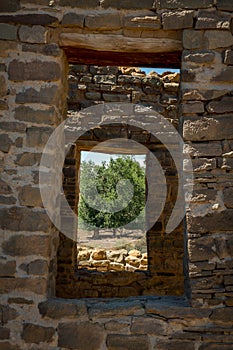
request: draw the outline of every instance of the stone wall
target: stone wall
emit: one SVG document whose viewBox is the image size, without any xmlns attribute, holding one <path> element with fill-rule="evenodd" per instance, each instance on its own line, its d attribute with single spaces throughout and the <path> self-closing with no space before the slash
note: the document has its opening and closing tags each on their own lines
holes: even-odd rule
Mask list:
<svg viewBox="0 0 233 350">
<path fill-rule="evenodd" d="M 0 3 L 0 114 L 1 140 L 0 144 L 1 190 L 0 200 L 1 254 L 0 270 L 1 314 L 0 347 L 7 350 L 30 349 L 113 349 L 172 349 L 219 350 L 232 348 L 233 282 L 232 278 L 233 262 L 232 244 L 233 240 L 232 167 L 233 138 L 232 133 L 232 112 L 233 54 L 232 17 L 233 9 L 231 0 L 143 0 L 138 2 L 127 0 L 78 0 L 7 0 Z M 63 300 L 55 297 L 56 256 L 59 244 L 59 234 L 49 220 L 41 204 L 38 186 L 38 168 L 42 150 L 48 136 L 66 115 L 68 61 L 83 64 L 92 64 L 144 66 L 181 66 L 181 100 L 179 112 L 183 136 L 187 144 L 186 150 L 193 159 L 195 182 L 194 194 L 187 215 L 187 231 L 185 235 L 188 251 L 187 255 L 188 265 L 186 299 L 180 298 L 145 296 L 123 299 L 95 300 Z M 96 49 L 86 40 L 91 47 L 80 47 L 82 36 L 78 40 L 69 34 L 89 34 L 89 38 L 96 43 Z M 109 51 L 98 50 L 101 42 L 110 45 Z M 118 45 L 123 52 L 114 51 L 111 41 Z M 69 256 L 72 271 L 73 256 Z"/>
</svg>

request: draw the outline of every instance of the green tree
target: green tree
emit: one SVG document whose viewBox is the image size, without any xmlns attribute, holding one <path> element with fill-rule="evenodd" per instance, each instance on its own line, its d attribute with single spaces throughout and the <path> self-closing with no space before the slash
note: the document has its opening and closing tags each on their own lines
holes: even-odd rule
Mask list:
<svg viewBox="0 0 233 350">
<path fill-rule="evenodd" d="M 89 230 L 94 230 L 94 235 L 98 237 L 98 229 L 105 228 L 111 228 L 115 234 L 116 229 L 130 223 L 135 220 L 135 222 L 131 224 L 130 228 L 134 228 L 137 223 L 144 220 L 143 210 L 145 205 L 145 168 L 140 166 L 133 156 L 120 156 L 115 159 L 111 158 L 109 163 L 103 162 L 100 166 L 91 161 L 81 163 L 80 182 L 79 219 L 82 226 Z M 128 202 L 127 191 L 117 191 L 117 185 L 120 181 L 125 179 L 129 180 L 133 188 L 132 199 Z M 116 212 L 116 203 L 120 203 L 123 209 Z M 103 203 L 102 210 L 98 210 L 100 203 L 100 198 Z M 97 192 L 93 191 L 93 188 L 96 188 Z"/>
</svg>

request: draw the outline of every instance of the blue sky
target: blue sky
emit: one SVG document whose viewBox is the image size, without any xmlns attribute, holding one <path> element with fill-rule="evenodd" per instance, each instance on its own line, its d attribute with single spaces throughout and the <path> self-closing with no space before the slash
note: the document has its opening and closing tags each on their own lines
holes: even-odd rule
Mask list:
<svg viewBox="0 0 233 350">
<path fill-rule="evenodd" d="M 96 164 L 100 164 L 104 161 L 109 162 L 110 158 L 114 158 L 113 159 L 118 157 L 118 155 L 104 153 L 92 152 L 85 151 L 81 151 L 81 162 L 83 161 L 87 161 L 91 160 L 95 162 Z M 135 155 L 135 158 L 141 165 L 145 164 L 143 162 L 145 158 L 145 155 Z"/>
<path fill-rule="evenodd" d="M 159 74 L 161 74 L 166 71 L 177 72 L 181 71 L 179 69 L 163 68 L 143 68 L 145 67 L 141 68 L 140 66 L 140 69 L 146 72 L 147 75 L 150 71 L 155 71 Z"/>
</svg>

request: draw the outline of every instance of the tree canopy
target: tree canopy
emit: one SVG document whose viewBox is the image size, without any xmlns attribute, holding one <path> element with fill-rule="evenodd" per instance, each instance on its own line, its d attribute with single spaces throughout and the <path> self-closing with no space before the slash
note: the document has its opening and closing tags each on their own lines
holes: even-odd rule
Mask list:
<svg viewBox="0 0 233 350">
<path fill-rule="evenodd" d="M 144 212 L 146 192 L 145 185 L 145 168 L 141 166 L 134 156 L 127 156 L 123 155 L 116 158 L 111 158 L 109 162 L 103 162 L 99 165 L 91 161 L 82 161 L 80 171 L 80 192 L 78 214 L 79 220 L 84 228 L 91 230 L 95 228 L 102 229 L 110 228 L 115 229 L 120 228 L 134 221 L 129 227 L 133 229 L 139 221 L 144 220 Z M 131 182 L 125 182 L 125 187 L 120 190 L 119 185 L 123 179 Z M 131 200 L 129 200 L 129 186 L 127 184 L 131 185 L 133 190 Z M 117 211 L 117 202 L 123 209 Z"/>
</svg>

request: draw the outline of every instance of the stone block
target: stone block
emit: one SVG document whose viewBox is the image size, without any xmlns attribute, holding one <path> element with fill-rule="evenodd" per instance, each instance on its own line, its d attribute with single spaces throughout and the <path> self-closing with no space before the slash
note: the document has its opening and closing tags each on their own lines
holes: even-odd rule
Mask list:
<svg viewBox="0 0 233 350">
<path fill-rule="evenodd" d="M 3 75 L 0 75 L 0 97 L 2 97 L 6 96 L 6 95 L 8 91 L 5 78 Z"/>
<path fill-rule="evenodd" d="M 82 14 L 73 13 L 71 12 L 72 13 L 67 13 L 63 16 L 62 21 L 62 25 L 66 27 L 71 26 L 76 27 L 83 28 L 84 24 L 84 20 L 85 16 Z"/>
<path fill-rule="evenodd" d="M 193 27 L 193 23 L 194 11 L 189 11 L 185 10 L 187 11 L 180 11 L 164 12 L 162 15 L 162 19 L 163 29 L 166 30 L 180 29 L 187 28 L 191 28 Z"/>
<path fill-rule="evenodd" d="M 199 101 L 191 101 L 193 102 L 188 102 L 184 104 L 183 102 L 182 107 L 182 114 L 193 114 L 204 113 L 204 106 L 203 102 Z"/>
<path fill-rule="evenodd" d="M 35 109 L 32 107 L 23 105 L 18 107 L 15 110 L 15 119 L 22 121 L 29 122 L 29 123 L 44 124 L 52 125 L 55 123 L 57 115 L 56 111 L 54 107 L 49 107 L 42 109 Z"/>
<path fill-rule="evenodd" d="M 13 308 L 7 305 L 0 305 L 0 311 L 1 321 L 1 325 L 3 325 L 17 318 L 18 316 L 18 312 Z"/>
<path fill-rule="evenodd" d="M 213 238 L 209 237 L 201 237 L 201 238 L 189 240 L 188 244 L 188 248 L 189 258 L 191 262 L 197 262 L 210 260 L 214 258 L 216 258 L 216 253 L 214 250 L 214 242 Z"/>
<path fill-rule="evenodd" d="M 80 318 L 83 316 L 87 316 L 87 310 L 85 301 L 83 301 L 76 299 L 69 299 L 71 300 L 63 299 L 59 299 L 55 299 L 47 300 L 39 304 L 38 308 L 42 317 L 47 317 L 53 319 L 61 319 L 65 317 L 69 317 Z"/>
<path fill-rule="evenodd" d="M 3 194 L 10 194 L 12 193 L 12 189 L 11 188 L 4 180 L 0 179 L 0 193 Z"/>
<path fill-rule="evenodd" d="M 204 35 L 205 42 L 208 49 L 225 48 L 233 45 L 233 38 L 232 34 L 228 31 L 212 30 L 207 30 Z"/>
<path fill-rule="evenodd" d="M 224 29 L 229 30 L 230 26 L 231 16 L 217 11 L 209 11 L 201 10 L 203 11 L 199 11 L 195 28 L 198 29 Z"/>
<path fill-rule="evenodd" d="M 40 207 L 42 206 L 42 202 L 40 193 L 40 189 L 37 187 L 33 187 L 30 185 L 26 185 L 22 187 L 21 187 L 19 191 L 19 201 L 22 206 L 36 207 Z"/>
<path fill-rule="evenodd" d="M 222 146 L 220 141 L 214 141 L 216 142 L 211 142 L 209 143 L 205 142 L 197 143 L 193 143 L 190 145 L 185 146 L 185 154 L 186 152 L 186 146 L 187 148 L 187 152 L 191 157 L 193 156 L 194 157 L 198 156 L 199 157 L 212 157 L 221 156 L 222 154 Z"/>
<path fill-rule="evenodd" d="M 99 92 L 86 92 L 85 95 L 86 98 L 92 100 L 96 101 L 101 99 L 101 93 Z"/>
<path fill-rule="evenodd" d="M 58 97 L 58 86 L 50 84 L 49 88 L 48 86 L 39 88 L 41 89 L 28 88 L 24 88 L 22 92 L 19 92 L 16 96 L 16 103 L 22 104 L 25 103 L 34 103 L 51 104 L 55 103 Z"/>
<path fill-rule="evenodd" d="M 231 0 L 217 0 L 217 9 L 224 11 L 226 11 L 233 12 L 233 4 Z"/>
<path fill-rule="evenodd" d="M 233 115 L 222 115 L 214 116 L 210 118 L 204 117 L 203 118 L 193 117 L 184 121 L 183 130 L 183 136 L 185 140 L 194 141 L 209 141 L 214 140 L 231 139 L 233 132 L 233 127 L 232 123 L 233 119 Z"/>
<path fill-rule="evenodd" d="M 224 59 L 224 63 L 228 65 L 233 65 L 233 50 L 226 50 L 225 53 Z"/>
<path fill-rule="evenodd" d="M 48 232 L 50 228 L 51 224 L 47 215 L 44 210 L 36 210 L 25 207 L 18 207 L 14 207 L 6 208 L 0 208 L 0 228 L 15 231 L 44 231 Z M 37 236 L 37 237 L 39 241 L 39 236 Z"/>
<path fill-rule="evenodd" d="M 20 0 L 9 0 L 5 1 L 1 1 L 0 6 L 0 12 L 15 12 L 19 10 L 20 8 Z"/>
<path fill-rule="evenodd" d="M 223 97 L 221 100 L 217 101 L 212 101 L 207 105 L 207 109 L 209 113 L 226 113 L 233 112 L 233 96 L 225 96 L 227 97 Z"/>
<path fill-rule="evenodd" d="M 228 83 L 232 84 L 233 82 L 233 68 L 232 66 L 228 66 L 222 70 L 221 73 L 220 73 L 212 78 L 211 81 L 213 82 Z M 232 37 L 233 39 L 233 36 Z"/>
<path fill-rule="evenodd" d="M 47 14 L 39 13 L 33 13 L 33 15 L 31 14 L 11 15 L 1 15 L 0 18 L 0 23 L 11 23 L 29 25 L 35 25 L 48 26 L 53 24 L 58 24 L 59 22 L 58 18 Z"/>
<path fill-rule="evenodd" d="M 77 7 L 82 9 L 99 7 L 99 0 L 79 0 L 77 6 L 77 0 L 59 0 L 59 5 L 67 7 L 68 6 L 77 8 L 75 7 Z"/>
<path fill-rule="evenodd" d="M 165 321 L 151 317 L 146 316 L 148 317 L 139 317 L 133 318 L 132 324 L 131 327 L 131 333 L 135 334 L 149 334 L 158 335 L 162 336 L 167 334 L 167 325 Z"/>
<path fill-rule="evenodd" d="M 160 29 L 161 27 L 161 19 L 160 15 L 157 14 L 152 16 L 148 15 L 135 16 L 129 15 L 124 18 L 124 28 L 139 28 L 151 30 L 151 29 L 155 30 L 156 29 Z"/>
<path fill-rule="evenodd" d="M 178 350 L 182 349 L 189 350 L 195 350 L 195 344 L 193 341 L 185 340 L 179 341 L 181 340 L 172 340 L 168 339 L 170 340 L 159 340 L 156 344 L 156 350 Z"/>
<path fill-rule="evenodd" d="M 89 29 L 120 29 L 122 26 L 121 19 L 119 15 L 120 14 L 114 13 L 115 14 L 107 13 L 101 13 L 99 14 L 91 14 L 86 16 L 85 19 L 85 27 L 87 27 Z"/>
<path fill-rule="evenodd" d="M 162 9 L 178 9 L 182 8 L 191 9 L 198 9 L 212 7 L 213 3 L 214 5 L 214 0 L 160 0 L 160 5 L 158 6 Z"/>
<path fill-rule="evenodd" d="M 19 38 L 22 42 L 33 43 L 46 43 L 47 32 L 46 28 L 43 27 L 38 25 L 35 25 L 31 27 L 23 25 L 23 26 L 20 27 L 19 32 Z"/>
<path fill-rule="evenodd" d="M 223 197 L 224 203 L 227 208 L 233 208 L 233 188 L 231 187 L 229 188 L 225 188 L 223 192 Z"/>
<path fill-rule="evenodd" d="M 126 9 L 135 10 L 140 9 L 144 9 L 149 10 L 154 8 L 154 1 L 152 0 L 141 0 L 137 2 L 133 2 L 130 0 L 104 0 L 101 4 L 101 6 L 105 8 L 109 8 Z"/>
<path fill-rule="evenodd" d="M 31 127 L 26 129 L 26 145 L 29 147 L 44 147 L 53 131 L 53 128 L 47 127 Z"/>
<path fill-rule="evenodd" d="M 223 323 L 231 323 L 232 325 L 233 319 L 233 307 L 229 307 L 225 308 L 222 308 L 214 309 L 211 315 L 210 314 L 210 319 L 212 322 Z"/>
<path fill-rule="evenodd" d="M 40 235 L 35 235 L 35 234 L 29 237 L 21 234 L 12 236 L 7 240 L 2 243 L 2 248 L 3 252 L 7 255 L 14 256 L 40 255 L 46 257 L 48 257 L 50 252 L 50 241 L 49 237 Z"/>
<path fill-rule="evenodd" d="M 17 27 L 13 25 L 2 23 L 0 23 L 0 39 L 3 40 L 16 40 L 17 38 Z"/>
<path fill-rule="evenodd" d="M 41 157 L 41 153 L 35 153 L 25 152 L 21 154 L 19 154 L 17 155 L 16 160 L 16 164 L 20 166 L 27 166 L 38 165 L 40 161 Z"/>
<path fill-rule="evenodd" d="M 187 29 L 183 31 L 183 44 L 185 49 L 198 49 L 202 47 L 203 45 L 203 41 L 204 37 L 203 32 L 194 30 L 192 29 Z"/>
<path fill-rule="evenodd" d="M 58 346 L 71 349 L 87 350 L 95 350 L 100 349 L 103 345 L 105 339 L 105 335 L 102 326 L 97 323 L 93 323 L 89 321 L 90 322 L 74 323 L 60 323 L 58 327 Z"/>
<path fill-rule="evenodd" d="M 7 135 L 9 134 L 1 134 L 0 141 L 0 151 L 5 152 L 5 153 L 9 152 L 11 145 L 12 147 L 13 142 L 9 136 Z"/>
<path fill-rule="evenodd" d="M 8 70 L 9 78 L 10 80 L 15 81 L 37 80 L 48 81 L 53 81 L 61 79 L 61 68 L 57 62 L 52 62 L 36 60 L 28 62 L 24 62 L 19 60 L 14 59 L 14 60 L 10 62 Z"/>
<path fill-rule="evenodd" d="M 6 339 L 10 339 L 10 329 L 5 327 L 0 326 L 0 340 Z"/>
<path fill-rule="evenodd" d="M 197 158 L 199 159 L 194 159 L 192 160 L 192 164 L 194 172 L 204 172 L 208 170 L 212 170 L 217 168 L 216 159 L 217 158 L 208 159 L 210 158 Z"/>
<path fill-rule="evenodd" d="M 3 262 L 5 261 L 0 261 L 0 276 L 3 277 L 13 277 L 15 275 L 16 271 L 16 262 L 14 261 L 9 261 Z"/>
<path fill-rule="evenodd" d="M 191 217 L 189 214 L 187 217 L 187 226 L 190 233 L 202 233 L 217 232 L 217 233 L 229 231 L 233 230 L 233 211 L 232 209 L 228 209 L 221 212 L 217 212 L 205 215 L 206 216 Z"/>
<path fill-rule="evenodd" d="M 138 350 L 149 350 L 150 346 L 149 345 L 148 337 L 145 335 L 127 335 L 109 334 L 106 341 L 107 347 L 110 350 L 123 350 L 121 349 L 128 350 L 133 350 L 131 349 Z"/>
<path fill-rule="evenodd" d="M 27 343 L 34 343 L 38 344 L 42 342 L 46 342 L 47 343 L 51 342 L 53 337 L 55 333 L 55 329 L 51 327 L 46 327 L 29 323 L 25 323 L 23 326 L 22 339 Z"/>
<path fill-rule="evenodd" d="M 114 75 L 95 75 L 94 78 L 94 82 L 97 84 L 106 84 L 115 85 L 116 83 L 116 76 Z"/>
<path fill-rule="evenodd" d="M 19 294 L 22 290 L 27 293 L 27 292 L 32 293 L 43 295 L 45 298 L 47 295 L 47 288 L 48 290 L 47 282 L 47 278 L 35 277 L 33 279 L 30 277 L 24 278 L 26 277 L 22 278 L 15 277 L 15 278 L 10 277 L 8 278 L 4 278 L 0 279 L 0 290 L 1 294 L 8 294 L 11 292 L 15 292 L 16 288 Z"/>
<path fill-rule="evenodd" d="M 215 57 L 215 53 L 213 51 L 207 50 L 201 50 L 197 51 L 193 51 L 193 52 L 188 51 L 183 53 L 183 55 L 184 61 L 198 64 L 209 63 L 213 62 Z"/>
<path fill-rule="evenodd" d="M 43 45 L 35 44 L 22 44 L 22 51 L 25 52 L 32 52 L 43 55 L 56 57 L 60 56 L 61 52 L 61 50 L 57 44 L 53 43 L 49 44 L 45 44 Z"/>
<path fill-rule="evenodd" d="M 103 97 L 104 101 L 109 102 L 121 102 L 126 101 L 130 102 L 130 95 L 118 94 L 111 94 L 103 93 Z"/>
<path fill-rule="evenodd" d="M 113 303 L 107 303 L 103 305 L 101 302 L 101 304 L 97 303 L 96 304 L 91 306 L 88 311 L 89 315 L 92 319 L 96 319 L 106 317 L 114 317 L 133 315 L 141 315 L 145 313 L 143 308 L 140 302 L 134 301 L 128 300 L 130 301 L 116 301 Z M 119 285 L 118 282 L 116 277 L 116 285 Z M 134 280 L 133 276 L 130 277 Z M 129 280 L 128 282 L 133 282 Z M 119 282 L 120 283 L 122 283 L 122 281 Z"/>
<path fill-rule="evenodd" d="M 20 350 L 20 348 L 17 344 L 13 344 L 7 341 L 3 341 L 5 342 L 1 342 L 1 345 L 2 349 L 7 350 Z"/>
<path fill-rule="evenodd" d="M 11 132 L 25 132 L 26 128 L 26 124 L 17 122 L 0 122 L 0 129 Z"/>
<path fill-rule="evenodd" d="M 8 196 L 0 195 L 0 204 L 3 205 L 9 205 L 16 204 L 17 201 L 15 197 L 11 196 Z"/>
</svg>

